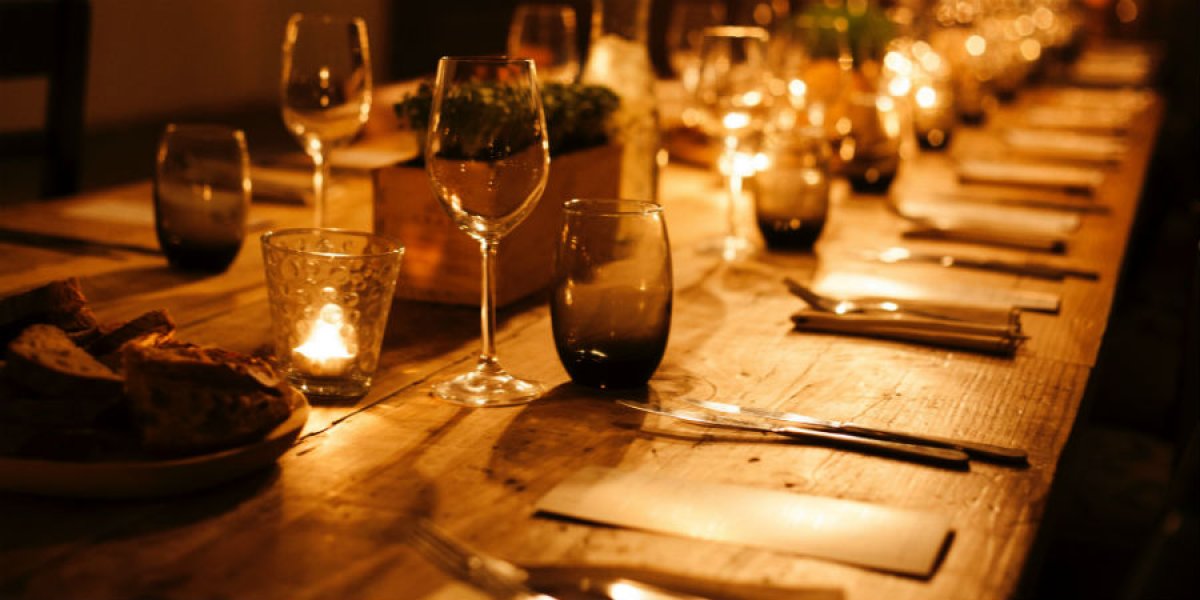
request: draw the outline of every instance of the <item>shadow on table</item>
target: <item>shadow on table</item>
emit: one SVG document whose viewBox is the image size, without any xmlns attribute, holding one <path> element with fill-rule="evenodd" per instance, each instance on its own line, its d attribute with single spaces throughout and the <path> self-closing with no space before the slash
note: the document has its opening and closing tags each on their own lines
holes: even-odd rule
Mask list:
<svg viewBox="0 0 1200 600">
<path fill-rule="evenodd" d="M 0 513 L 0 531 L 6 532 L 0 538 L 0 552 L 28 548 L 46 547 L 74 542 L 87 543 L 102 539 L 119 539 L 140 536 L 155 532 L 174 529 L 209 519 L 234 510 L 243 503 L 269 490 L 280 478 L 280 468 L 276 465 L 209 489 L 180 495 L 151 498 L 120 499 L 56 498 L 16 493 L 0 492 L 0 503 L 5 507 Z M 93 528 L 94 523 L 106 523 L 104 530 Z"/>
</svg>

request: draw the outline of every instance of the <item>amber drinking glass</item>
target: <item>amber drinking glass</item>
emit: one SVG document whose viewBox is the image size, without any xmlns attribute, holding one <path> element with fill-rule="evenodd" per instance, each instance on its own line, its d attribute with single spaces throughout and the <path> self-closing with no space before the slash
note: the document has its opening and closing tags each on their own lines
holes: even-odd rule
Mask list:
<svg viewBox="0 0 1200 600">
<path fill-rule="evenodd" d="M 564 204 L 564 224 L 556 255 L 556 274 L 551 305 L 552 327 L 558 356 L 575 383 L 600 388 L 626 388 L 644 385 L 658 368 L 666 348 L 672 311 L 673 281 L 671 255 L 661 205 L 632 200 L 576 199 Z"/>
<path fill-rule="evenodd" d="M 158 148 L 154 185 L 155 224 L 159 243 L 171 266 L 180 269 L 213 272 L 224 271 L 236 257 L 242 244 L 246 215 L 251 193 L 249 162 L 245 137 L 242 131 L 218 125 L 171 124 L 165 129 Z"/>
</svg>

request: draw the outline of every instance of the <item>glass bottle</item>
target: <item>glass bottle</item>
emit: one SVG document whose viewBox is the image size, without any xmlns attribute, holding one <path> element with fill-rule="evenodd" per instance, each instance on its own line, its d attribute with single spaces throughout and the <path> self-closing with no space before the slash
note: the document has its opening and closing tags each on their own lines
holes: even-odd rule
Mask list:
<svg viewBox="0 0 1200 600">
<path fill-rule="evenodd" d="M 618 140 L 623 146 L 619 195 L 623 198 L 658 202 L 658 156 L 661 146 L 655 87 L 656 78 L 647 47 L 650 0 L 594 0 L 589 54 L 582 78 L 584 83 L 608 86 L 621 97 L 621 104 L 615 116 Z"/>
</svg>

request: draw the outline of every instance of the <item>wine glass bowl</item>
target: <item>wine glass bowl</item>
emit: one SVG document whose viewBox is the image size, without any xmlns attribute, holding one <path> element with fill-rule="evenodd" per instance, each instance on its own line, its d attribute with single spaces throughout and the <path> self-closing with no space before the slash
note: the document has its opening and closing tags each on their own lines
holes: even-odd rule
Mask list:
<svg viewBox="0 0 1200 600">
<path fill-rule="evenodd" d="M 295 13 L 287 22 L 282 53 L 283 63 L 280 89 L 283 120 L 289 131 L 300 143 L 305 151 L 314 161 L 314 202 L 316 227 L 324 226 L 326 218 L 326 200 L 329 178 L 329 155 L 332 149 L 347 144 L 357 136 L 367 121 L 372 99 L 372 81 L 366 25 L 361 18 Z"/>
<path fill-rule="evenodd" d="M 577 48 L 576 16 L 573 8 L 565 4 L 530 4 L 524 3 L 517 6 L 512 17 L 507 42 L 508 54 L 513 57 L 534 59 L 541 80 L 568 83 L 573 83 L 580 74 L 580 61 Z"/>
<path fill-rule="evenodd" d="M 503 406 L 530 402 L 542 394 L 542 385 L 512 376 L 500 366 L 495 349 L 495 259 L 499 241 L 531 213 L 545 188 L 550 159 L 545 121 L 533 60 L 495 57 L 445 57 L 439 61 L 424 157 L 432 188 L 444 209 L 459 228 L 480 243 L 482 262 L 481 325 L 482 348 L 473 369 L 434 388 L 434 394 L 444 400 L 468 406 Z"/>
</svg>

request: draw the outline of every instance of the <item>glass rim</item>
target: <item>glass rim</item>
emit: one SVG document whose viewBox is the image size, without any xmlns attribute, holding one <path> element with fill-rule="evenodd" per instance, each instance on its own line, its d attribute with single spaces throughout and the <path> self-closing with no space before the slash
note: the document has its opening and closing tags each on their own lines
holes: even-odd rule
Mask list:
<svg viewBox="0 0 1200 600">
<path fill-rule="evenodd" d="M 751 38 L 766 41 L 770 40 L 770 33 L 765 28 L 757 26 L 729 25 L 719 25 L 715 26 L 705 27 L 702 31 L 703 37 L 738 38 Z"/>
<path fill-rule="evenodd" d="M 209 122 L 169 122 L 164 127 L 163 132 L 164 136 L 179 133 L 199 134 L 204 136 L 213 138 L 230 136 L 241 140 L 245 139 L 244 129 L 225 124 Z"/>
<path fill-rule="evenodd" d="M 260 237 L 261 243 L 265 248 L 294 255 L 315 256 L 337 259 L 355 259 L 378 258 L 404 255 L 405 247 L 397 240 L 388 236 L 366 231 L 338 228 L 286 228 L 282 229 L 265 231 Z M 354 254 L 335 252 L 304 250 L 283 247 L 273 242 L 276 238 L 315 233 L 331 233 L 355 237 L 372 238 L 383 242 L 391 248 L 378 252 L 366 252 Z"/>
<path fill-rule="evenodd" d="M 661 205 L 650 201 L 616 198 L 576 198 L 564 202 L 563 207 L 564 212 L 575 214 L 586 214 L 594 216 L 641 216 L 662 214 L 663 209 Z"/>
<path fill-rule="evenodd" d="M 533 59 L 513 57 L 506 55 L 477 55 L 455 56 L 445 55 L 439 58 L 439 63 L 452 61 L 459 62 L 472 62 L 496 64 L 527 64 L 532 67 L 534 63 Z"/>
<path fill-rule="evenodd" d="M 340 23 L 338 24 L 352 23 L 356 25 L 360 24 L 365 26 L 365 21 L 361 16 L 318 11 L 309 12 L 303 11 L 296 11 L 289 16 L 288 23 L 291 24 L 306 20 L 318 21 L 325 24 Z"/>
</svg>

